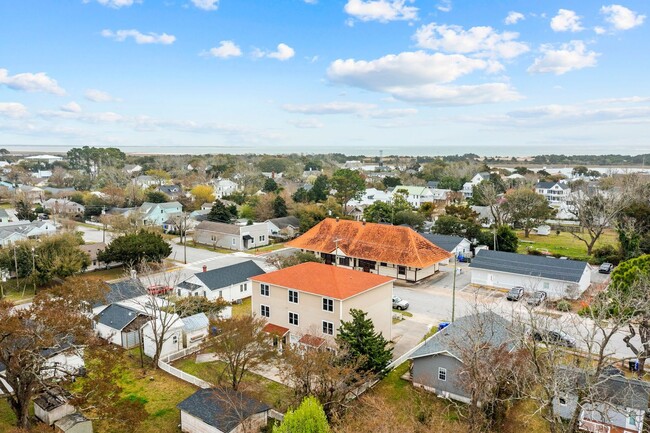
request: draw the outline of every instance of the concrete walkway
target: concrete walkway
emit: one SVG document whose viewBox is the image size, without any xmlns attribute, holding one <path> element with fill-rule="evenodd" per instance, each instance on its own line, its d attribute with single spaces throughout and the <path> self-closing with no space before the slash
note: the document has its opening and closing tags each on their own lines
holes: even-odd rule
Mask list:
<svg viewBox="0 0 650 433">
<path fill-rule="evenodd" d="M 288 386 L 290 386 L 287 382 L 283 381 L 280 375 L 280 370 L 276 366 L 272 365 L 267 365 L 263 366 L 260 366 L 254 370 L 250 371 L 269 380 Z M 206 363 L 220 361 L 217 356 L 213 353 L 204 353 L 196 355 L 196 363 Z"/>
</svg>

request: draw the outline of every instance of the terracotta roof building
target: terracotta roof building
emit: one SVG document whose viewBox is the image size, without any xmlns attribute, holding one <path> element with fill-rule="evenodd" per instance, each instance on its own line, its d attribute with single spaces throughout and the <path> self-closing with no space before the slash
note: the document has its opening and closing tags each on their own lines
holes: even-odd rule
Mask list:
<svg viewBox="0 0 650 433">
<path fill-rule="evenodd" d="M 429 241 L 408 227 L 327 218 L 301 236 L 287 243 L 288 246 L 312 252 L 324 259 L 327 264 L 336 263 L 341 266 L 410 281 L 418 281 L 431 275 L 438 271 L 439 263 L 447 261 L 452 255 Z"/>
<path fill-rule="evenodd" d="M 324 344 L 333 345 L 341 322 L 351 320 L 350 309 L 359 309 L 365 311 L 373 322 L 376 330 L 390 340 L 392 327 L 392 295 L 394 278 L 327 265 L 320 263 L 310 262 L 249 278 L 252 283 L 252 306 L 253 314 L 266 318 L 268 322 L 264 330 L 273 336 L 274 344 L 281 346 L 289 342 L 314 347 L 320 347 Z"/>
</svg>

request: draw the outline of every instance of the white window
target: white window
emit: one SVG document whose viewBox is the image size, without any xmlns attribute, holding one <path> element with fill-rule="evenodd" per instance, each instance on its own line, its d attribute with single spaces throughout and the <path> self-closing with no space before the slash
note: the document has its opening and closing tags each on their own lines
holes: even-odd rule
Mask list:
<svg viewBox="0 0 650 433">
<path fill-rule="evenodd" d="M 333 335 L 333 333 L 334 327 L 332 322 L 323 321 L 322 324 L 322 332 L 325 334 L 329 335 Z"/>
<path fill-rule="evenodd" d="M 543 288 L 547 290 L 548 290 L 550 286 L 549 282 L 544 282 L 543 284 Z"/>
<path fill-rule="evenodd" d="M 298 292 L 294 290 L 289 290 L 288 293 L 289 302 L 292 303 L 298 303 Z"/>
<path fill-rule="evenodd" d="M 322 301 L 323 309 L 324 311 L 333 312 L 334 308 L 333 307 L 333 299 L 325 298 L 324 297 Z"/>
<path fill-rule="evenodd" d="M 233 246 L 234 244 L 235 246 L 236 242 L 235 237 L 234 239 L 233 237 L 231 242 Z"/>
<path fill-rule="evenodd" d="M 265 235 L 260 235 L 259 237 L 259 241 L 262 242 L 265 240 Z"/>
<path fill-rule="evenodd" d="M 176 335 L 175 334 L 172 338 L 172 342 L 173 344 L 177 344 L 178 342 L 178 336 Z"/>
<path fill-rule="evenodd" d="M 299 324 L 299 316 L 297 313 L 289 312 L 289 324 L 296 326 L 300 325 Z"/>
<path fill-rule="evenodd" d="M 260 292 L 262 296 L 270 296 L 270 290 L 269 285 L 265 284 L 261 284 L 260 287 Z"/>
<path fill-rule="evenodd" d="M 247 288 L 246 285 L 246 283 L 242 284 L 240 284 L 240 292 L 245 292 Z"/>
<path fill-rule="evenodd" d="M 638 426 L 637 425 L 637 417 L 636 413 L 632 412 L 629 412 L 627 420 L 627 426 L 634 427 Z"/>
<path fill-rule="evenodd" d="M 260 308 L 260 312 L 261 316 L 266 317 L 270 317 L 270 310 L 269 306 L 265 305 L 261 305 Z"/>
<path fill-rule="evenodd" d="M 440 368 L 439 366 L 438 371 L 438 379 L 442 381 L 446 381 L 447 376 L 447 372 L 445 368 Z"/>
</svg>

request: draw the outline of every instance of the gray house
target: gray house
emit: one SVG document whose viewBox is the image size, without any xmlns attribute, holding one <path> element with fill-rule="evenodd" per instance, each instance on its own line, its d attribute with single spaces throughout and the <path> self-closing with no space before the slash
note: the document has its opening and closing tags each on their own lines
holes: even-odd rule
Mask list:
<svg viewBox="0 0 650 433">
<path fill-rule="evenodd" d="M 576 299 L 591 285 L 591 270 L 587 262 L 559 259 L 540 256 L 485 250 L 479 250 L 470 265 L 471 273 L 471 283 L 476 285 L 508 289 L 519 285 L 530 291 L 544 291 L 551 300 L 566 298 Z"/>
<path fill-rule="evenodd" d="M 466 403 L 470 403 L 470 396 L 463 386 L 460 375 L 463 369 L 463 356 L 464 344 L 468 344 L 466 335 L 470 332 L 478 333 L 475 338 L 481 338 L 484 343 L 496 348 L 504 346 L 509 350 L 514 349 L 514 342 L 509 330 L 511 325 L 509 321 L 492 312 L 487 312 L 462 317 L 427 339 L 423 345 L 412 354 L 411 359 L 412 363 L 411 374 L 413 385 L 435 393 L 441 397 L 455 400 Z"/>
<path fill-rule="evenodd" d="M 420 233 L 423 237 L 446 251 L 447 251 L 456 255 L 464 255 L 466 256 L 470 254 L 471 242 L 467 239 L 463 237 L 452 235 L 445 235 L 426 233 Z"/>
<path fill-rule="evenodd" d="M 123 347 L 129 349 L 140 345 L 140 328 L 152 318 L 136 310 L 117 304 L 111 304 L 100 312 L 95 318 L 94 328 L 98 335 L 112 343 Z"/>
<path fill-rule="evenodd" d="M 221 298 L 229 302 L 235 302 L 251 296 L 251 284 L 247 279 L 266 273 L 253 260 L 248 260 L 243 262 L 211 270 L 198 273 L 180 283 L 176 287 L 176 292 L 179 297 L 192 296 L 202 296 L 208 299 L 213 300 Z"/>
<path fill-rule="evenodd" d="M 263 246 L 268 245 L 269 241 L 269 229 L 267 223 L 256 223 L 249 225 L 239 225 L 208 221 L 203 221 L 196 226 L 194 234 L 194 241 L 197 243 L 214 247 L 218 247 L 242 251 Z"/>
<path fill-rule="evenodd" d="M 581 403 L 579 418 L 579 428 L 586 431 L 597 432 L 640 433 L 644 430 L 644 422 L 649 409 L 650 391 L 650 383 L 638 380 L 625 378 L 621 373 L 615 371 L 613 375 L 603 375 L 587 383 L 587 373 L 583 370 L 572 368 L 559 368 L 556 374 L 559 394 L 553 401 L 554 412 L 567 421 L 572 419 L 578 405 L 578 390 L 589 390 L 583 394 L 591 396 L 588 400 Z"/>
</svg>

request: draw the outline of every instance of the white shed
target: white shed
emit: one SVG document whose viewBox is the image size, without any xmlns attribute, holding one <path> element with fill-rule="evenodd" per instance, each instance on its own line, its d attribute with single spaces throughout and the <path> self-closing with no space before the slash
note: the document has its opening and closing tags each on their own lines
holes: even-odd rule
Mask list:
<svg viewBox="0 0 650 433">
<path fill-rule="evenodd" d="M 539 291 L 545 291 L 549 299 L 554 300 L 566 298 L 576 299 L 591 285 L 591 267 L 585 262 L 570 260 L 561 260 L 547 257 L 486 250 L 480 250 L 470 265 L 471 273 L 471 284 L 508 289 L 517 286 L 523 286 L 528 292 Z"/>
</svg>

